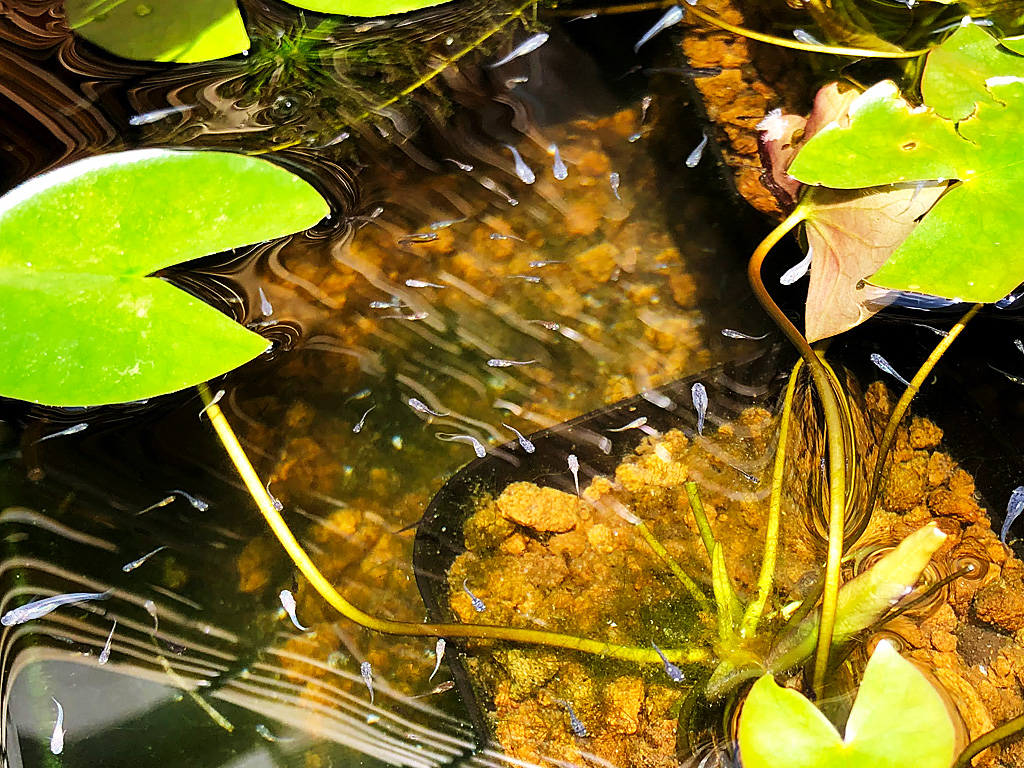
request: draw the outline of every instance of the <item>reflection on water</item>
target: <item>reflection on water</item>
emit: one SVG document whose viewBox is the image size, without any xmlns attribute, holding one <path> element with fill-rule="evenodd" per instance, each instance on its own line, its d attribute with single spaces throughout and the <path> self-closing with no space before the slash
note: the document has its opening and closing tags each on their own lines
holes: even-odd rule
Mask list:
<svg viewBox="0 0 1024 768">
<path fill-rule="evenodd" d="M 212 386 L 299 539 L 331 581 L 359 607 L 406 622 L 425 619 L 411 564 L 412 529 L 436 491 L 480 449 L 529 463 L 522 436 L 692 373 L 753 347 L 754 342 L 719 335 L 724 326 L 757 335 L 765 330 L 732 266 L 747 239 L 717 179 L 713 150 L 686 166 L 702 134 L 675 73 L 645 81 L 634 71 L 632 22 L 555 28 L 545 46 L 500 68 L 485 68 L 536 30 L 517 10 L 488 4 L 428 13 L 411 27 L 308 26 L 310 44 L 295 14 L 249 2 L 255 58 L 175 68 L 117 61 L 68 36 L 55 2 L 6 5 L 0 21 L 5 185 L 82 155 L 136 146 L 183 145 L 259 151 L 311 179 L 332 201 L 333 216 L 307 233 L 168 271 L 166 276 L 276 342 L 271 354 Z M 223 459 L 194 394 L 184 393 L 140 405 L 80 413 L 6 408 L 2 500 L 4 611 L 28 600 L 65 592 L 115 590 L 109 600 L 66 608 L 3 632 L 4 741 L 10 765 L 44 763 L 59 701 L 66 712 L 63 764 L 297 765 L 502 763 L 499 748 L 479 748 L 455 691 L 432 691 L 449 678 L 444 664 L 433 679 L 435 643 L 378 636 L 340 619 L 295 574 Z M 460 41 L 495 31 L 481 50 L 442 67 Z M 314 88 L 301 66 L 268 64 L 286 48 L 317 71 Z M 297 630 L 278 602 L 284 589 L 295 593 Z M 418 52 L 399 68 L 391 62 L 396 40 Z M 445 72 L 406 98 L 402 91 L 434 69 Z M 40 438 L 83 421 L 89 430 L 40 442 Z M 107 664 L 98 660 L 116 619 Z M 128 573 L 122 566 L 165 546 Z M 373 704 L 360 669 L 372 669 Z M 210 504 L 200 510 L 185 493 Z"/>
</svg>

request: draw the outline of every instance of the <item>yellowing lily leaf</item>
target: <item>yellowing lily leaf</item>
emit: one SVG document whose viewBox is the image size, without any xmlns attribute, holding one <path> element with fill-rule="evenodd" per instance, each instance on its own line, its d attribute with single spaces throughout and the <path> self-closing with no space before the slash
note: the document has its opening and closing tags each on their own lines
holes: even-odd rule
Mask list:
<svg viewBox="0 0 1024 768">
<path fill-rule="evenodd" d="M 933 109 L 928 102 L 929 87 L 925 87 L 926 106 L 913 108 L 899 94 L 895 84 L 886 82 L 870 88 L 851 105 L 848 120 L 831 123 L 808 142 L 795 159 L 788 172 L 804 183 L 840 189 L 853 189 L 919 181 L 956 180 L 870 281 L 884 288 L 918 292 L 971 302 L 995 302 L 1024 281 L 1024 221 L 1018 212 L 1024 191 L 1024 164 L 1020 160 L 1020 127 L 1024 122 L 1024 58 L 1007 50 L 979 44 L 980 29 L 969 24 L 961 28 L 929 56 L 926 84 L 946 81 L 963 67 L 969 72 L 960 90 Z M 943 117 L 937 110 L 953 115 L 962 114 L 967 99 L 973 97 L 976 104 L 969 117 L 956 122 Z"/>
</svg>

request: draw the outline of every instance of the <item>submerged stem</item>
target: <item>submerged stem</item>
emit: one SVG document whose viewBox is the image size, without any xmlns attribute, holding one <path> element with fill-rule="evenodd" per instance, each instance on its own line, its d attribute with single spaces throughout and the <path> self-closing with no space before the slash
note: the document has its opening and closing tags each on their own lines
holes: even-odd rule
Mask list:
<svg viewBox="0 0 1024 768">
<path fill-rule="evenodd" d="M 695 518 L 709 561 L 712 560 L 716 542 L 700 497 L 696 483 L 692 481 L 686 481 L 684 486 L 690 506 Z"/>
<path fill-rule="evenodd" d="M 969 768 L 974 757 L 1000 741 L 1016 734 L 1024 729 L 1024 715 L 1020 715 L 970 742 L 959 755 L 951 768 Z"/>
<path fill-rule="evenodd" d="M 843 425 L 840 405 L 825 367 L 806 339 L 786 316 L 770 296 L 761 277 L 761 267 L 766 255 L 781 238 L 806 218 L 807 209 L 799 204 L 791 214 L 764 239 L 755 250 L 748 265 L 748 276 L 755 294 L 765 310 L 795 346 L 808 366 L 818 394 L 825 417 L 829 459 L 830 515 L 825 580 L 822 598 L 822 611 L 814 667 L 814 688 L 819 695 L 823 689 L 835 621 L 841 575 L 840 570 L 844 539 L 845 516 L 846 458 L 844 454 Z"/>
<path fill-rule="evenodd" d="M 297 541 L 273 503 L 272 499 L 257 474 L 223 413 L 213 399 L 207 386 L 203 384 L 198 387 L 210 422 L 265 520 L 297 568 L 319 594 L 342 615 L 359 625 L 382 633 L 409 636 L 464 638 L 518 642 L 574 650 L 636 663 L 662 663 L 663 659 L 652 649 L 606 643 L 573 636 L 538 630 L 468 624 L 425 624 L 384 619 L 366 613 L 349 602 L 330 584 Z M 692 663 L 705 660 L 708 654 L 704 648 L 663 650 L 665 657 L 675 663 Z"/>
<path fill-rule="evenodd" d="M 975 304 L 938 344 L 915 375 L 899 399 L 887 423 L 875 462 L 870 490 L 868 497 L 868 510 L 873 509 L 880 489 L 885 462 L 894 440 L 896 432 L 910 405 L 912 400 L 941 357 L 964 329 L 967 323 L 976 315 L 983 305 Z"/>
<path fill-rule="evenodd" d="M 643 521 L 635 522 L 635 528 L 648 545 L 666 564 L 675 576 L 691 594 L 703 610 L 710 613 L 713 607 L 707 596 L 693 580 L 681 567 L 650 530 Z"/>
<path fill-rule="evenodd" d="M 786 449 L 792 405 L 796 385 L 803 362 L 801 358 L 795 365 L 788 383 L 784 399 L 774 466 L 768 517 L 766 526 L 765 543 L 759 575 L 757 595 L 747 608 L 741 626 L 741 636 L 749 637 L 754 635 L 768 599 L 774 580 L 779 539 L 779 529 L 781 517 L 781 501 Z"/>
</svg>

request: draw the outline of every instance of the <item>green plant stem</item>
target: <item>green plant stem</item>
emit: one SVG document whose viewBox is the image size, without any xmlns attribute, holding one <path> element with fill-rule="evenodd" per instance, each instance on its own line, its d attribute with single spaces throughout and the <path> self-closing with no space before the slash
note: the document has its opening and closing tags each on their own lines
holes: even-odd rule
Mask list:
<svg viewBox="0 0 1024 768">
<path fill-rule="evenodd" d="M 901 395 L 887 423 L 874 466 L 870 491 L 868 497 L 868 510 L 873 509 L 880 491 L 885 462 L 891 449 L 898 428 L 916 394 L 941 357 L 964 329 L 967 323 L 976 315 L 983 305 L 975 304 L 938 344 L 912 379 L 909 385 Z"/>
<path fill-rule="evenodd" d="M 675 576 L 691 594 L 705 612 L 711 612 L 713 607 L 709 599 L 695 582 L 683 570 L 671 555 L 658 540 L 642 520 L 635 524 L 635 528 L 648 545 L 666 564 Z"/>
<path fill-rule="evenodd" d="M 212 398 L 208 387 L 203 384 L 198 387 L 209 420 L 249 492 L 270 528 L 297 568 L 319 594 L 342 615 L 361 626 L 383 633 L 407 636 L 462 638 L 516 642 L 574 650 L 636 663 L 659 664 L 663 661 L 654 649 L 613 644 L 545 631 L 472 624 L 435 624 L 395 621 L 376 617 L 361 610 L 342 597 L 318 569 L 298 542 L 275 507 L 271 498 L 244 451 L 222 411 Z M 704 660 L 709 656 L 704 648 L 663 650 L 665 656 L 675 663 L 692 663 Z"/>
<path fill-rule="evenodd" d="M 969 768 L 974 757 L 1000 741 L 1016 734 L 1024 729 L 1024 715 L 1020 715 L 970 742 L 956 759 L 951 768 Z"/>
<path fill-rule="evenodd" d="M 727 572 L 724 556 L 724 551 L 721 544 L 716 544 L 712 558 L 712 581 L 717 610 L 719 637 L 724 646 L 728 648 L 734 645 L 735 614 L 733 597 L 734 593 L 732 584 Z"/>
<path fill-rule="evenodd" d="M 695 518 L 701 537 L 710 562 L 712 560 L 716 542 L 700 497 L 698 487 L 694 481 L 686 481 L 684 486 L 690 506 Z"/>
<path fill-rule="evenodd" d="M 796 384 L 804 360 L 799 359 L 793 369 L 787 387 L 784 399 L 774 466 L 768 517 L 766 526 L 765 543 L 759 575 L 757 593 L 755 598 L 748 606 L 742 621 L 740 633 L 742 637 L 750 637 L 755 634 L 773 585 L 778 551 L 781 510 L 782 487 L 790 418 Z"/>
<path fill-rule="evenodd" d="M 835 622 L 841 576 L 841 561 L 844 541 L 846 468 L 843 441 L 843 427 L 840 404 L 824 365 L 804 337 L 772 299 L 761 279 L 761 267 L 765 257 L 774 245 L 806 217 L 808 210 L 799 204 L 790 215 L 764 239 L 755 250 L 748 265 L 748 276 L 753 290 L 765 310 L 799 351 L 810 371 L 824 412 L 828 447 L 830 504 L 828 548 L 821 614 L 814 665 L 814 687 L 818 695 L 822 693 L 828 666 L 828 658 Z"/>
</svg>

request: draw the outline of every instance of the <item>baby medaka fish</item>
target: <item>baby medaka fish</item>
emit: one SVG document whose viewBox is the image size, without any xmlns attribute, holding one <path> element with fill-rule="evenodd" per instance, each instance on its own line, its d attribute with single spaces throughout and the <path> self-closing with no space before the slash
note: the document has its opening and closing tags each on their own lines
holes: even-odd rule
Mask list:
<svg viewBox="0 0 1024 768">
<path fill-rule="evenodd" d="M 507 277 L 510 279 L 518 279 L 523 280 L 527 282 L 534 283 L 540 283 L 542 278 L 532 275 L 514 274 Z"/>
<path fill-rule="evenodd" d="M 14 626 L 40 618 L 63 606 L 89 601 L 106 600 L 114 593 L 113 589 L 96 593 L 83 592 L 62 594 L 43 599 L 30 602 L 6 612 L 0 619 L 0 625 L 7 626 Z"/>
<path fill-rule="evenodd" d="M 1019 351 L 1024 355 L 1024 343 L 1019 339 L 1015 339 L 1014 344 Z"/>
<path fill-rule="evenodd" d="M 813 250 L 809 247 L 804 259 L 803 259 L 784 273 L 779 280 L 780 284 L 786 286 L 793 284 L 806 275 L 810 268 L 813 258 Z"/>
<path fill-rule="evenodd" d="M 909 381 L 902 377 L 888 362 L 883 356 L 877 353 L 872 353 L 870 356 L 871 361 L 881 370 L 891 375 L 906 386 L 911 386 Z"/>
<path fill-rule="evenodd" d="M 481 613 L 485 611 L 486 607 L 485 603 L 470 590 L 467 585 L 468 578 L 463 580 L 463 589 L 469 598 L 473 607 L 476 612 Z"/>
<path fill-rule="evenodd" d="M 518 178 L 526 184 L 533 184 L 537 178 L 532 170 L 526 163 L 516 148 L 506 144 L 506 148 L 510 150 L 513 156 L 515 172 Z"/>
<path fill-rule="evenodd" d="M 580 494 L 579 477 L 578 478 L 579 466 L 578 457 L 574 454 L 569 454 L 567 458 L 568 467 L 573 476 L 577 495 L 579 498 Z"/>
<path fill-rule="evenodd" d="M 656 644 L 652 642 L 651 644 L 654 649 L 662 660 L 664 667 L 666 673 L 671 680 L 675 682 L 683 682 L 684 678 L 683 672 L 674 664 L 668 660 L 668 659 Z"/>
<path fill-rule="evenodd" d="M 1024 486 L 1018 486 L 1011 494 L 1007 507 L 1006 517 L 1002 526 L 1000 536 L 1000 540 L 1005 544 L 1007 535 L 1012 524 L 1024 511 Z"/>
<path fill-rule="evenodd" d="M 431 242 L 438 239 L 438 234 L 435 232 L 431 232 L 427 233 L 414 233 L 401 237 L 398 241 L 398 245 L 402 245 Z"/>
<path fill-rule="evenodd" d="M 311 628 L 301 625 L 296 616 L 296 602 L 294 597 L 290 590 L 285 589 L 280 592 L 279 597 L 282 607 L 295 627 L 302 631 L 307 631 Z"/>
<path fill-rule="evenodd" d="M 433 416 L 438 417 L 444 417 L 450 415 L 450 412 L 440 413 L 433 410 L 417 398 L 411 398 L 406 402 L 413 410 Z"/>
<path fill-rule="evenodd" d="M 274 310 L 262 287 L 258 287 L 258 295 L 260 303 L 261 312 L 263 316 L 268 317 L 272 315 Z"/>
<path fill-rule="evenodd" d="M 555 322 L 542 320 L 529 320 L 528 323 L 539 325 L 549 330 L 553 331 L 557 331 L 561 328 L 560 324 Z"/>
<path fill-rule="evenodd" d="M 63 430 L 45 436 L 35 441 L 37 443 L 63 436 L 68 436 L 79 433 L 88 428 L 88 423 L 80 423 Z"/>
<path fill-rule="evenodd" d="M 50 742 L 50 750 L 53 755 L 58 755 L 62 753 L 64 745 L 65 732 L 63 727 L 64 719 L 64 711 L 62 706 L 54 697 L 53 700 L 57 708 L 57 716 Z"/>
<path fill-rule="evenodd" d="M 708 398 L 705 386 L 698 382 L 691 387 L 691 391 L 692 401 L 697 413 L 698 420 L 697 425 L 698 434 L 702 435 L 708 403 Z"/>
<path fill-rule="evenodd" d="M 485 457 L 487 453 L 486 448 L 482 445 L 478 439 L 470 435 L 437 433 L 436 437 L 443 441 L 454 442 L 467 442 L 471 444 L 477 457 L 481 458 Z"/>
<path fill-rule="evenodd" d="M 364 413 L 357 424 L 353 427 L 352 432 L 358 434 L 362 429 L 364 425 L 365 420 L 368 415 L 377 406 L 373 406 Z"/>
<path fill-rule="evenodd" d="M 802 29 L 798 28 L 793 30 L 792 34 L 795 39 L 802 43 L 819 46 L 823 45 L 823 43 Z M 909 0 L 912 4 L 913 0 Z"/>
<path fill-rule="evenodd" d="M 513 427 L 503 422 L 502 425 L 515 433 L 521 446 L 527 453 L 531 454 L 535 452 L 535 447 L 532 442 L 523 435 L 523 434 Z"/>
<path fill-rule="evenodd" d="M 110 658 L 112 639 L 117 626 L 117 621 L 115 619 L 104 646 L 98 658 L 98 665 L 105 665 Z"/>
<path fill-rule="evenodd" d="M 447 286 L 415 279 L 405 279 L 405 285 L 412 288 L 433 288 L 442 289 Z"/>
<path fill-rule="evenodd" d="M 202 408 L 199 414 L 200 421 L 207 410 L 218 403 L 226 394 L 225 390 L 221 389 L 216 392 L 212 398 L 210 403 Z"/>
<path fill-rule="evenodd" d="M 499 67 L 515 59 L 528 54 L 536 50 L 548 41 L 550 35 L 545 32 L 540 32 L 530 37 L 511 51 L 508 55 L 496 62 L 487 66 L 491 69 Z"/>
<path fill-rule="evenodd" d="M 136 513 L 136 516 L 144 514 L 154 509 L 162 507 L 172 503 L 175 500 L 173 495 L 166 497 L 160 501 Z"/>
<path fill-rule="evenodd" d="M 757 336 L 751 335 L 731 329 L 727 328 L 726 329 L 722 329 L 721 334 L 727 338 L 747 340 L 762 340 L 768 337 L 769 333 L 767 333 Z"/>
<path fill-rule="evenodd" d="M 272 743 L 289 742 L 295 739 L 291 737 L 280 737 L 274 736 L 265 724 L 260 723 L 255 725 L 254 729 L 258 735 L 265 740 Z"/>
<path fill-rule="evenodd" d="M 537 261 L 530 261 L 528 265 L 532 268 L 541 268 L 552 265 L 560 264 L 565 263 L 561 260 L 545 260 L 541 261 L 539 260 Z"/>
<path fill-rule="evenodd" d="M 144 555 L 133 561 L 122 566 L 122 571 L 128 573 L 143 565 L 147 560 L 166 548 L 166 546 L 162 546 Z"/>
<path fill-rule="evenodd" d="M 682 21 L 683 17 L 683 10 L 680 6 L 676 5 L 669 8 L 666 12 L 638 41 L 634 46 L 634 52 L 638 52 L 639 48 L 662 31 Z"/>
<path fill-rule="evenodd" d="M 553 154 L 553 161 L 552 172 L 554 177 L 558 180 L 563 180 L 567 178 L 568 172 L 567 168 L 560 154 L 557 144 L 553 144 L 549 147 L 549 151 Z"/>
<path fill-rule="evenodd" d="M 553 701 L 563 707 L 569 717 L 571 729 L 575 736 L 582 738 L 588 737 L 588 733 L 585 726 L 578 718 L 570 702 L 560 699 L 554 698 Z"/>
<path fill-rule="evenodd" d="M 370 703 L 373 704 L 374 700 L 374 693 L 372 667 L 369 661 L 363 661 L 360 666 L 360 674 L 370 694 Z"/>
<path fill-rule="evenodd" d="M 643 427 L 647 422 L 647 417 L 642 416 L 619 428 L 610 428 L 605 431 L 612 432 L 623 432 L 628 430 Z"/>
<path fill-rule="evenodd" d="M 516 366 L 523 366 L 533 364 L 538 362 L 534 359 L 526 361 L 520 361 L 505 359 L 492 358 L 487 361 L 487 366 L 495 368 L 504 368 Z"/>
<path fill-rule="evenodd" d="M 195 108 L 197 104 L 185 104 L 155 110 L 139 114 L 132 115 L 129 119 L 129 124 L 136 127 L 157 122 L 173 115 L 181 114 Z"/>
<path fill-rule="evenodd" d="M 496 232 L 489 233 L 489 239 L 494 240 L 512 240 L 520 242 L 525 242 L 523 239 L 513 235 L 508 235 Z"/>
<path fill-rule="evenodd" d="M 467 220 L 464 216 L 463 218 L 452 219 L 435 221 L 429 224 L 429 228 L 433 231 L 435 231 L 449 227 L 459 223 L 465 222 Z M 470 166 L 468 170 L 473 170 Z"/>
<path fill-rule="evenodd" d="M 618 172 L 611 172 L 609 175 L 609 181 L 611 189 L 616 199 L 621 200 L 619 193 L 620 182 L 621 180 Z"/>
<path fill-rule="evenodd" d="M 170 494 L 182 496 L 185 499 L 198 511 L 207 511 L 209 508 L 209 503 L 202 499 L 196 497 L 180 489 L 175 489 L 167 492 Z"/>
<path fill-rule="evenodd" d="M 428 679 L 428 683 L 435 676 L 440 667 L 445 652 L 446 644 L 444 638 L 438 638 L 435 648 L 435 654 L 436 660 L 434 668 Z"/>
<path fill-rule="evenodd" d="M 409 697 L 414 699 L 421 698 L 432 695 L 445 692 L 452 689 L 454 686 L 454 681 L 446 681 L 439 684 L 429 691 L 419 694 L 411 696 Z"/>
<path fill-rule="evenodd" d="M 697 166 L 702 158 L 704 150 L 708 142 L 708 137 L 705 132 L 700 142 L 689 155 L 685 161 L 685 165 L 689 168 L 693 168 Z"/>
</svg>

